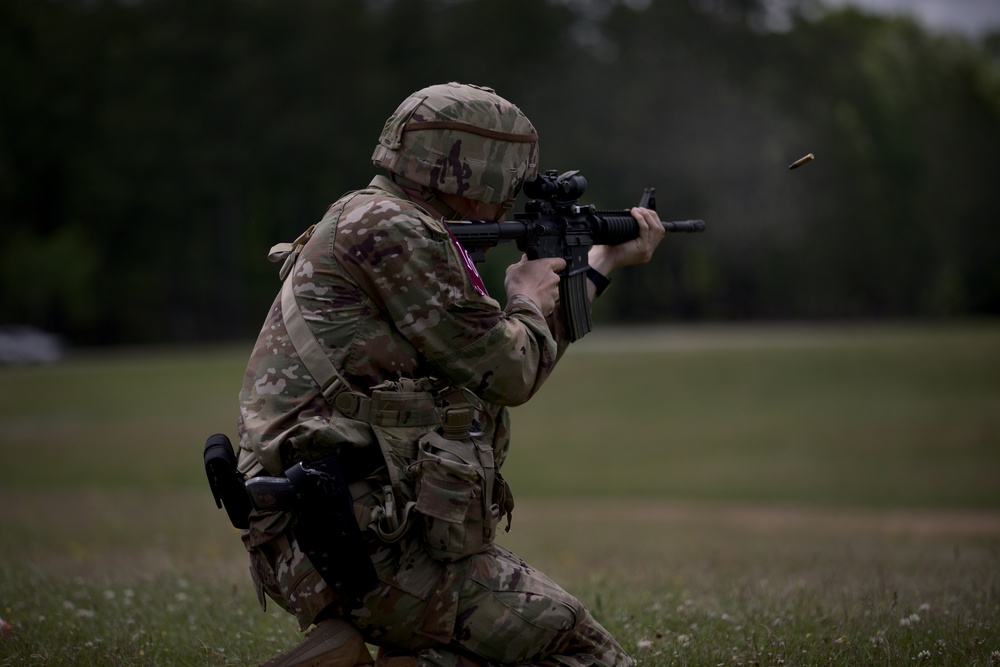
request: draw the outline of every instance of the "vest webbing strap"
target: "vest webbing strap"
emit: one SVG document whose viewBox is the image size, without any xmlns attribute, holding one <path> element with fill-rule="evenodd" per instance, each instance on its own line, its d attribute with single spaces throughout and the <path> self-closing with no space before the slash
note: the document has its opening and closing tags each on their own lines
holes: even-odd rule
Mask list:
<svg viewBox="0 0 1000 667">
<path fill-rule="evenodd" d="M 432 417 L 431 423 L 437 423 L 437 416 L 430 401 L 431 412 L 421 409 L 429 394 L 420 395 L 408 394 L 401 398 L 403 410 L 385 409 L 392 401 L 375 401 L 374 411 L 372 400 L 356 392 L 350 391 L 350 387 L 327 356 L 302 314 L 294 294 L 292 270 L 284 280 L 281 292 L 282 317 L 290 339 L 300 358 L 319 386 L 325 399 L 349 417 L 362 419 L 370 424 L 381 426 L 383 421 L 391 426 L 423 424 Z M 399 474 L 393 463 L 391 447 L 380 428 L 372 428 L 387 467 L 392 489 L 402 490 Z M 399 526 L 400 522 L 390 493 L 390 506 L 383 511 L 391 527 Z M 409 511 L 416 504 L 411 501 L 404 509 L 402 524 L 397 537 L 402 534 Z"/>
<path fill-rule="evenodd" d="M 438 425 L 440 421 L 433 395 L 429 392 L 390 392 L 376 391 L 371 398 L 350 390 L 350 386 L 332 363 L 303 316 L 294 293 L 291 272 L 283 282 L 281 293 L 282 317 L 289 337 L 302 362 L 319 386 L 324 398 L 346 416 L 380 426 L 425 426 Z"/>
<path fill-rule="evenodd" d="M 302 314 L 295 297 L 293 289 L 292 272 L 289 272 L 288 276 L 284 279 L 281 294 L 282 317 L 290 339 L 301 360 L 318 384 L 325 399 L 329 402 L 333 403 L 337 395 L 350 388 L 348 384 L 339 373 L 322 348 Z"/>
</svg>

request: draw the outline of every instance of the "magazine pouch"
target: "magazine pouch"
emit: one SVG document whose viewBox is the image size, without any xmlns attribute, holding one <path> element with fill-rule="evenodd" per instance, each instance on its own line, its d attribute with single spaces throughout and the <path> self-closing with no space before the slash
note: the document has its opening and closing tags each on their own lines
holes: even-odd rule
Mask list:
<svg viewBox="0 0 1000 667">
<path fill-rule="evenodd" d="M 441 560 L 453 561 L 482 551 L 494 540 L 500 507 L 492 502 L 495 473 L 492 448 L 469 437 L 454 439 L 446 437 L 438 430 L 426 432 L 417 442 L 416 461 L 407 468 L 408 476 L 414 480 L 415 507 L 425 535 L 426 546 L 431 555 Z"/>
</svg>

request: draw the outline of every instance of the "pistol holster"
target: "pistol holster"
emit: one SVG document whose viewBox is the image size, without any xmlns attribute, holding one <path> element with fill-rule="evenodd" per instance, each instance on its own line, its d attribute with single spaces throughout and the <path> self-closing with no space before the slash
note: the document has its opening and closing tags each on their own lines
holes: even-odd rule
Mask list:
<svg viewBox="0 0 1000 667">
<path fill-rule="evenodd" d="M 251 509 L 250 500 L 245 487 L 243 477 L 237 470 L 237 461 L 230 439 L 225 434 L 214 434 L 207 439 L 204 451 L 204 459 L 207 476 L 218 508 L 224 507 L 234 527 L 244 529 L 249 528 L 249 516 Z"/>
</svg>

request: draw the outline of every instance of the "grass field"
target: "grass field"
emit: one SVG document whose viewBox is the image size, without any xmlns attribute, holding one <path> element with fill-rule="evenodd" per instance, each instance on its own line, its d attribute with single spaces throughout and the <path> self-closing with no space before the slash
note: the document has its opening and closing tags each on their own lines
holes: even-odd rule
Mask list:
<svg viewBox="0 0 1000 667">
<path fill-rule="evenodd" d="M 780 327 L 599 330 L 571 349 L 557 373 L 530 404 L 514 410 L 514 449 L 504 471 L 517 496 L 513 530 L 501 540 L 582 598 L 642 665 L 1000 665 L 1000 324 L 987 323 L 940 327 Z M 0 665 L 250 665 L 296 642 L 295 623 L 272 605 L 261 613 L 251 590 L 238 534 L 211 501 L 199 455 L 207 434 L 234 431 L 236 402 L 248 345 L 215 349 L 82 352 L 50 367 L 0 368 L 0 614 L 12 627 L 0 640 Z"/>
</svg>

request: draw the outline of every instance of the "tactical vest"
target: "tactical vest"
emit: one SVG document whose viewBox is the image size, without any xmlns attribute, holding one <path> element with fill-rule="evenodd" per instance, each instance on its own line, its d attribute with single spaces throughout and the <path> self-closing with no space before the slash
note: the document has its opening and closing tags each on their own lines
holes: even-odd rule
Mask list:
<svg viewBox="0 0 1000 667">
<path fill-rule="evenodd" d="M 487 420 L 488 414 L 477 397 L 467 390 L 458 390 L 430 378 L 390 380 L 371 388 L 370 395 L 353 390 L 328 357 L 303 316 L 294 293 L 292 276 L 297 257 L 317 226 L 313 225 L 292 243 L 273 246 L 268 259 L 283 262 L 280 274 L 283 283 L 280 297 L 283 321 L 292 345 L 324 397 L 335 409 L 334 419 L 344 419 L 367 424 L 383 455 L 390 483 L 379 489 L 365 489 L 366 481 L 351 486 L 359 527 L 373 530 L 383 541 L 398 541 L 408 530 L 416 514 L 429 553 L 442 560 L 455 560 L 481 551 L 494 540 L 500 514 L 506 513 L 509 523 L 513 502 L 509 488 L 495 466 L 492 445 L 477 438 L 477 416 Z M 374 502 L 357 503 L 359 494 L 366 493 Z"/>
</svg>

